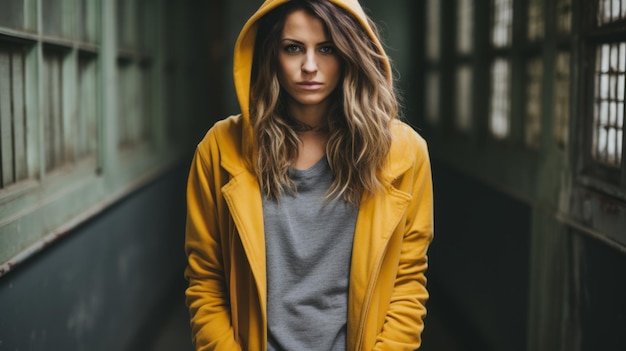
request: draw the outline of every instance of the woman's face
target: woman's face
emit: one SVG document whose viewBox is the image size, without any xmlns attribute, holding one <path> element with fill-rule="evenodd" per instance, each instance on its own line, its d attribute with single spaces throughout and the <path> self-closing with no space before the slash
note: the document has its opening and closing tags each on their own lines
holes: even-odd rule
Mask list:
<svg viewBox="0 0 626 351">
<path fill-rule="evenodd" d="M 311 15 L 303 10 L 296 10 L 287 15 L 280 42 L 278 59 L 279 63 L 278 78 L 281 86 L 291 98 L 289 103 L 303 106 L 318 106 L 323 107 L 328 104 L 328 98 L 337 86 L 340 78 L 340 61 L 333 43 L 327 35 L 323 22 L 318 18 Z"/>
</svg>

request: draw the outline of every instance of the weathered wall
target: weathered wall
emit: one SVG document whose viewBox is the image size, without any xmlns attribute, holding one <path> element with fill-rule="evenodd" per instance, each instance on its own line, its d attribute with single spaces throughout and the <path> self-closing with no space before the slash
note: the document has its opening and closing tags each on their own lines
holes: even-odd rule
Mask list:
<svg viewBox="0 0 626 351">
<path fill-rule="evenodd" d="M 144 329 L 153 327 L 161 313 L 167 312 L 172 294 L 178 294 L 180 304 L 184 303 L 180 292 L 183 285 L 184 253 L 184 190 L 187 168 L 185 164 L 135 193 L 78 228 L 56 243 L 0 279 L 0 350 L 34 351 L 39 350 L 136 350 L 138 345 L 148 345 L 150 339 L 139 342 L 134 338 L 149 335 Z"/>
</svg>

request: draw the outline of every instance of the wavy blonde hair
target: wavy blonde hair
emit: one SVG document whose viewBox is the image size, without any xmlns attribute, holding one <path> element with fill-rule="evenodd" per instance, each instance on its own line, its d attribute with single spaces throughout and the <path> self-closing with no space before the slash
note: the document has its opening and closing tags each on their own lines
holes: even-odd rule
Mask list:
<svg viewBox="0 0 626 351">
<path fill-rule="evenodd" d="M 331 98 L 332 102 L 328 116 L 329 138 L 326 148 L 326 154 L 334 179 L 327 193 L 328 200 L 342 197 L 349 203 L 357 205 L 364 192 L 374 193 L 381 188 L 381 172 L 391 145 L 390 123 L 397 117 L 399 108 L 393 84 L 386 70 L 386 57 L 354 16 L 326 0 L 294 0 L 275 9 L 260 20 L 255 45 L 252 71 L 250 117 L 258 150 L 255 168 L 261 187 L 266 197 L 278 199 L 286 193 L 296 193 L 296 188 L 290 176 L 290 166 L 297 157 L 299 138 L 285 112 L 285 93 L 281 88 L 277 78 L 279 42 L 287 15 L 297 9 L 302 9 L 321 19 L 341 61 L 342 78 Z M 367 20 L 378 37 L 378 32 L 374 22 Z"/>
</svg>

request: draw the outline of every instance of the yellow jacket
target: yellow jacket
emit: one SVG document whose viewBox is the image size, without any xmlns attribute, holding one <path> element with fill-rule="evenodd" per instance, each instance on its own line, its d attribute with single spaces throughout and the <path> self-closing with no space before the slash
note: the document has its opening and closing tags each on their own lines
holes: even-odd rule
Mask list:
<svg viewBox="0 0 626 351">
<path fill-rule="evenodd" d="M 247 115 L 250 74 L 256 20 L 276 6 L 289 0 L 267 0 L 244 27 L 236 45 L 235 58 L 235 84 L 243 113 L 216 123 L 197 147 L 189 175 L 187 195 L 188 210 L 185 249 L 189 260 L 185 275 L 190 282 L 186 294 L 191 316 L 192 336 L 197 350 L 267 350 L 266 303 L 266 268 L 262 200 L 257 178 L 247 165 L 253 156 L 252 129 Z M 398 120 L 392 126 L 393 141 L 383 173 L 384 189 L 376 194 L 364 194 L 360 203 L 353 243 L 348 303 L 347 350 L 414 350 L 420 346 L 427 297 L 425 271 L 427 267 L 427 249 L 433 234 L 432 193 L 431 173 L 426 143 L 413 129 Z M 365 28 L 371 33 L 357 0 L 331 0 L 357 16 Z"/>
</svg>

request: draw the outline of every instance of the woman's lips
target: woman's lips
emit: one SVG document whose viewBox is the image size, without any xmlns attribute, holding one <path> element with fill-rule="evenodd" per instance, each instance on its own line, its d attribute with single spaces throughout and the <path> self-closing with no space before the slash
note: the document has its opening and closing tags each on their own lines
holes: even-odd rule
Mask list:
<svg viewBox="0 0 626 351">
<path fill-rule="evenodd" d="M 315 90 L 321 87 L 322 85 L 322 83 L 314 81 L 306 81 L 304 82 L 298 82 L 297 85 L 306 90 Z"/>
</svg>

